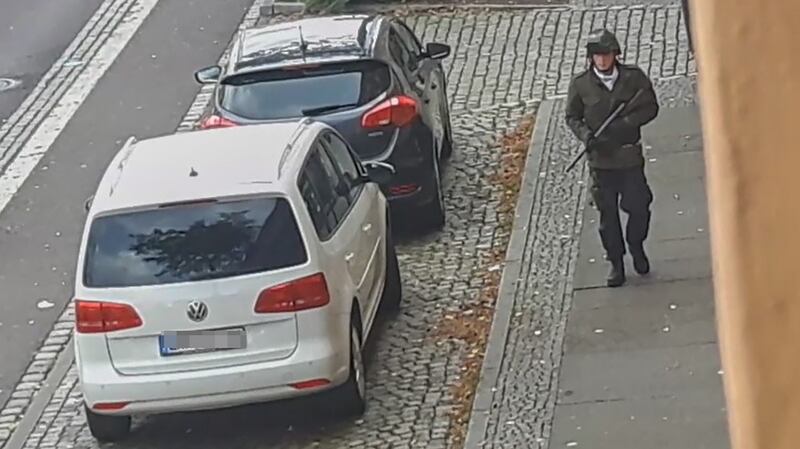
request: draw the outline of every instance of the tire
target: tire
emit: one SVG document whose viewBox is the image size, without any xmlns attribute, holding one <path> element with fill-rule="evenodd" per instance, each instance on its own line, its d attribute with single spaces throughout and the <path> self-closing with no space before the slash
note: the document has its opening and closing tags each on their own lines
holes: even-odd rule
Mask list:
<svg viewBox="0 0 800 449">
<path fill-rule="evenodd" d="M 442 112 L 442 116 L 444 131 L 444 136 L 442 144 L 442 148 L 441 152 L 442 160 L 447 160 L 451 158 L 453 151 L 453 146 L 452 125 L 450 119 L 449 111 L 449 107 L 446 102 L 446 96 L 445 101 L 444 111 Z"/>
<path fill-rule="evenodd" d="M 335 399 L 336 403 L 340 404 L 342 412 L 349 416 L 362 416 L 366 410 L 366 370 L 364 365 L 360 332 L 357 328 L 358 322 L 355 318 L 351 320 L 350 343 L 350 351 L 349 374 L 347 381 L 338 388 Z"/>
<path fill-rule="evenodd" d="M 441 172 L 439 164 L 434 157 L 433 170 L 434 181 L 432 186 L 436 191 L 436 195 L 434 199 L 420 210 L 421 221 L 425 230 L 439 230 L 444 226 L 446 218 L 445 215 L 443 193 L 441 183 Z"/>
<path fill-rule="evenodd" d="M 121 440 L 125 438 L 130 434 L 131 426 L 131 416 L 120 416 L 102 415 L 92 412 L 85 404 L 84 406 L 87 422 L 91 433 L 99 442 L 113 442 Z"/>
<path fill-rule="evenodd" d="M 395 247 L 391 235 L 387 235 L 387 240 L 386 244 L 387 248 L 386 265 L 385 284 L 381 299 L 381 304 L 387 311 L 395 312 L 400 309 L 402 300 L 402 288 L 401 277 Z"/>
</svg>

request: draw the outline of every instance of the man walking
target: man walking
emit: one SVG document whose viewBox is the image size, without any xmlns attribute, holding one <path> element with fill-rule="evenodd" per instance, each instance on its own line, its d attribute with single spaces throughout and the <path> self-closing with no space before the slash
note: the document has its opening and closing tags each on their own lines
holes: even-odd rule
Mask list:
<svg viewBox="0 0 800 449">
<path fill-rule="evenodd" d="M 621 49 L 618 40 L 609 30 L 597 30 L 590 33 L 586 47 L 591 66 L 572 80 L 569 88 L 566 109 L 566 122 L 575 135 L 586 147 L 592 180 L 591 193 L 600 215 L 599 233 L 611 268 L 607 281 L 608 287 L 619 287 L 625 283 L 624 256 L 626 252 L 625 239 L 637 273 L 644 275 L 650 272 L 650 263 L 644 249 L 644 243 L 648 235 L 653 197 L 644 172 L 644 161 L 641 142 L 641 127 L 653 120 L 658 115 L 659 107 L 651 81 L 639 67 L 621 64 L 618 59 Z M 595 132 L 622 102 L 629 102 L 600 135 L 595 138 Z M 618 208 L 624 209 L 628 216 L 624 239 Z"/>
</svg>

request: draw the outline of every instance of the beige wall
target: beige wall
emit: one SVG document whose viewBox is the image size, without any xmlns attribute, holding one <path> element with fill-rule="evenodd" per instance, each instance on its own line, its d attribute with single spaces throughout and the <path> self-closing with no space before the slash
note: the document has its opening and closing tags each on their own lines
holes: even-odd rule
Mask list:
<svg viewBox="0 0 800 449">
<path fill-rule="evenodd" d="M 800 449 L 800 0 L 691 0 L 695 50 L 699 61 L 701 108 L 705 142 L 717 310 L 733 449 Z"/>
</svg>

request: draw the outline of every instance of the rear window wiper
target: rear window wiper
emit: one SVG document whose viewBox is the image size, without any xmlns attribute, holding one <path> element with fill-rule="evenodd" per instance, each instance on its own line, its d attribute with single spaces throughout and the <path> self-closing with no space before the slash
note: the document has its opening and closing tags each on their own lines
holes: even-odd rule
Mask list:
<svg viewBox="0 0 800 449">
<path fill-rule="evenodd" d="M 313 108 L 304 109 L 301 111 L 304 116 L 313 116 L 342 109 L 354 108 L 360 105 L 357 103 L 352 103 L 348 104 L 344 104 L 330 105 Z"/>
</svg>

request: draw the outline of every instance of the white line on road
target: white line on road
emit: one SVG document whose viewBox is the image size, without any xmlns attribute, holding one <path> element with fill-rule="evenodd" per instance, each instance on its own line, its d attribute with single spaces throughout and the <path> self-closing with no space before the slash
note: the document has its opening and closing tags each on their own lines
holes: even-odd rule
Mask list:
<svg viewBox="0 0 800 449">
<path fill-rule="evenodd" d="M 27 141 L 24 146 L 9 163 L 0 177 L 0 213 L 2 212 L 42 158 L 50 148 L 58 136 L 98 82 L 121 52 L 155 6 L 159 0 L 137 0 L 113 32 L 91 60 L 87 61 L 81 73 L 39 125 L 35 132 Z M 85 33 L 81 32 L 76 40 L 81 39 Z M 55 64 L 62 64 L 62 57 Z M 86 27 L 94 26 L 90 21 Z M 41 83 L 48 82 L 43 79 Z"/>
<path fill-rule="evenodd" d="M 3 174 L 2 169 L 4 142 L 5 137 L 0 137 L 0 213 L 5 208 L 10 200 L 44 155 L 96 84 L 99 79 L 119 54 L 159 0 L 105 0 L 104 5 L 137 2 L 131 9 L 117 7 L 117 11 L 128 10 L 117 30 L 103 43 L 103 47 L 90 58 L 84 70 L 51 111 L 47 112 L 47 116 L 23 148 L 14 158 Z M 5 421 L 0 424 L 0 449 L 19 449 L 30 444 L 33 426 L 50 426 L 41 421 L 45 409 L 53 395 L 53 391 L 61 385 L 66 378 L 61 368 L 74 366 L 74 352 L 63 345 L 58 351 L 56 358 L 31 362 L 23 378 L 30 374 L 41 380 L 31 380 L 28 384 L 35 383 L 37 393 L 13 413 L 9 413 L 9 408 L 0 409 L 0 414 Z M 212 87 L 203 86 L 175 132 L 190 131 L 211 98 Z M 74 319 L 74 309 L 71 302 L 60 317 L 48 336 L 58 338 L 71 337 Z M 261 7 L 270 0 L 254 0 L 239 26 L 239 30 L 253 27 L 259 19 Z M 221 65 L 227 61 L 233 40 L 231 40 L 221 58 Z M 48 101 L 29 97 L 26 101 L 30 107 Z M 28 111 L 13 114 L 12 118 L 18 122 L 27 115 Z M 48 363 L 47 369 L 33 368 L 34 363 Z M 63 64 L 71 50 L 67 50 L 56 65 Z M 24 381 L 15 386 L 13 395 L 20 392 Z M 0 130 L 0 136 L 4 136 L 9 127 L 4 125 Z M 84 39 L 86 33 L 84 28 L 75 40 Z M 94 17 L 86 26 L 88 28 L 97 21 Z M 109 8 L 100 7 L 97 16 Z M 35 90 L 41 93 L 43 86 L 37 86 Z M 41 346 L 35 354 L 40 354 L 44 351 Z M 48 78 L 63 78 L 63 74 Z M 50 71 L 59 71 L 55 65 Z M 8 422 L 9 416 L 13 416 L 12 422 Z M 41 375 L 47 376 L 43 383 Z"/>
<path fill-rule="evenodd" d="M 0 207 L 2 212 L 50 148 L 76 112 L 155 7 L 159 0 L 105 0 L 59 58 L 42 78 L 18 109 L 0 129 Z M 18 414 L 6 415 L 7 409 L 2 410 L 5 421 L 0 429 L 0 448 L 4 447 L 12 432 L 27 411 L 31 403 L 17 406 Z M 60 325 L 63 317 L 70 318 L 71 312 L 69 306 L 56 325 Z M 25 373 L 31 372 L 34 360 Z M 18 392 L 19 383 L 12 396 Z"/>
</svg>

